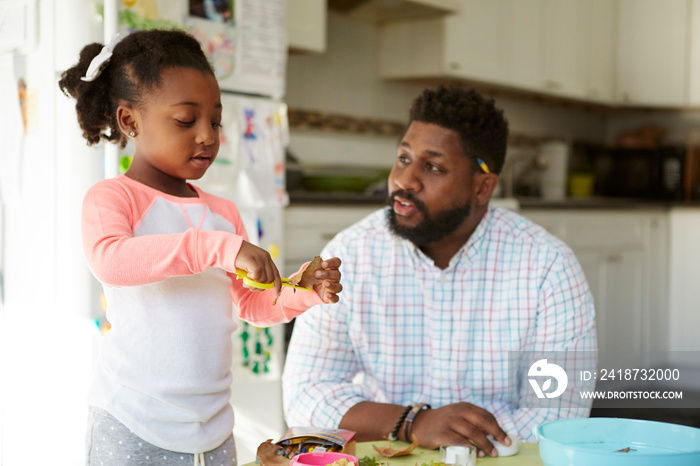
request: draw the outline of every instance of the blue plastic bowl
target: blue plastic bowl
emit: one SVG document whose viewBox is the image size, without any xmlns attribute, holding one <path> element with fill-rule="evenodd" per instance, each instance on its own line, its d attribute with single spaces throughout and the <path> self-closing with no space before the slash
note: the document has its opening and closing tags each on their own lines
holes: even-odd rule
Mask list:
<svg viewBox="0 0 700 466">
<path fill-rule="evenodd" d="M 537 427 L 536 434 L 539 440 L 540 456 L 546 466 L 659 466 L 663 465 L 684 466 L 700 466 L 700 429 L 692 427 L 661 422 L 616 418 L 583 418 L 581 419 L 565 419 L 544 423 Z M 628 452 L 617 451 L 629 448 Z"/>
</svg>

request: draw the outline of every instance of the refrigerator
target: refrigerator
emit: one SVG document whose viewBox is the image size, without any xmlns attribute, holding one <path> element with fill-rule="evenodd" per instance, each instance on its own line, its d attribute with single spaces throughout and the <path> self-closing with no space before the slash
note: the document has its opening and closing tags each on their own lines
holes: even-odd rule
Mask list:
<svg viewBox="0 0 700 466">
<path fill-rule="evenodd" d="M 235 201 L 241 212 L 250 241 L 270 251 L 280 269 L 283 264 L 283 210 L 288 201 L 284 177 L 284 155 L 289 136 L 284 96 L 287 46 L 285 19 L 287 0 L 103 0 L 0 0 L 0 94 L 4 108 L 0 121 L 4 150 L 0 152 L 0 201 L 0 344 L 3 372 L 0 390 L 0 466 L 20 464 L 32 450 L 37 464 L 83 465 L 87 392 L 102 333 L 108 331 L 101 288 L 86 266 L 80 241 L 80 210 L 85 191 L 101 178 L 115 176 L 128 165 L 130 146 L 121 151 L 112 145 L 86 146 L 75 118 L 74 102 L 62 95 L 56 84 L 61 72 L 76 63 L 80 49 L 90 42 L 107 43 L 116 32 L 127 33 L 135 28 L 166 27 L 186 28 L 199 40 L 212 63 L 221 88 L 224 126 L 217 160 L 202 179 L 192 183 L 207 191 Z M 260 329 L 239 322 L 234 338 L 232 401 L 236 418 L 234 431 L 240 464 L 255 461 L 255 449 L 264 440 L 281 436 L 286 428 L 282 411 L 281 376 L 284 357 L 284 326 Z M 40 438 L 45 448 L 35 449 Z"/>
</svg>

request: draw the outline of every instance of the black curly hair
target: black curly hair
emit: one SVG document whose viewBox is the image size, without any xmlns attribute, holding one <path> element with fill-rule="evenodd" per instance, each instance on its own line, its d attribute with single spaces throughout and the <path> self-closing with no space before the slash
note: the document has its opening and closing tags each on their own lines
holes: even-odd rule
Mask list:
<svg viewBox="0 0 700 466">
<path fill-rule="evenodd" d="M 459 134 L 463 150 L 463 154 L 471 160 L 475 169 L 480 169 L 475 158 L 481 158 L 487 165 L 491 173 L 499 174 L 503 167 L 506 152 L 508 133 L 508 123 L 500 109 L 496 108 L 493 99 L 486 99 L 473 89 L 467 90 L 440 85 L 435 90 L 427 89 L 413 101 L 410 111 L 410 122 L 414 121 L 433 124 L 455 131 Z"/>
<path fill-rule="evenodd" d="M 161 75 L 164 70 L 175 68 L 189 68 L 214 75 L 213 69 L 202 50 L 198 41 L 188 33 L 178 30 L 150 30 L 133 32 L 122 39 L 114 48 L 112 56 L 98 78 L 91 82 L 80 80 L 85 74 L 93 58 L 99 54 L 103 46 L 98 43 L 89 44 L 82 49 L 78 63 L 62 73 L 58 84 L 63 93 L 76 99 L 76 110 L 79 124 L 89 145 L 97 144 L 101 139 L 118 144 L 121 149 L 127 144 L 127 138 L 119 129 L 116 114 L 117 107 L 122 103 L 138 104 L 143 102 L 143 96 L 160 85 Z"/>
</svg>

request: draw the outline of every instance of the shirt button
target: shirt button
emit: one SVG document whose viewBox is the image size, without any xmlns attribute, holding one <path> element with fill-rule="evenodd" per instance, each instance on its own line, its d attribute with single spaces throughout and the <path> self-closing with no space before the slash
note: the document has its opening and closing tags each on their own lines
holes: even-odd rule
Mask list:
<svg viewBox="0 0 700 466">
<path fill-rule="evenodd" d="M 445 276 L 441 276 L 440 278 L 440 282 L 443 284 L 444 284 L 448 281 L 447 280 Z"/>
</svg>

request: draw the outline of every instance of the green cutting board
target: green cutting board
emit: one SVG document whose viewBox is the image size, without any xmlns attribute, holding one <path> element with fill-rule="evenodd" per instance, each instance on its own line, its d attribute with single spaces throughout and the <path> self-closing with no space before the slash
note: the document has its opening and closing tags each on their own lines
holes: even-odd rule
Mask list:
<svg viewBox="0 0 700 466">
<path fill-rule="evenodd" d="M 477 466 L 544 466 L 539 454 L 538 444 L 530 443 L 525 443 L 521 445 L 519 453 L 515 455 L 501 458 L 497 457 L 493 458 L 489 457 L 477 458 Z M 420 466 L 424 463 L 429 463 L 430 461 L 439 462 L 440 458 L 439 450 L 429 450 L 418 447 L 410 455 L 388 459 L 388 466 Z M 357 443 L 355 456 L 359 458 L 366 456 L 375 457 L 380 465 L 387 466 L 386 459 L 377 453 L 373 446 L 390 446 L 395 449 L 400 449 L 409 445 L 403 442 L 376 441 L 374 442 Z"/>
</svg>

